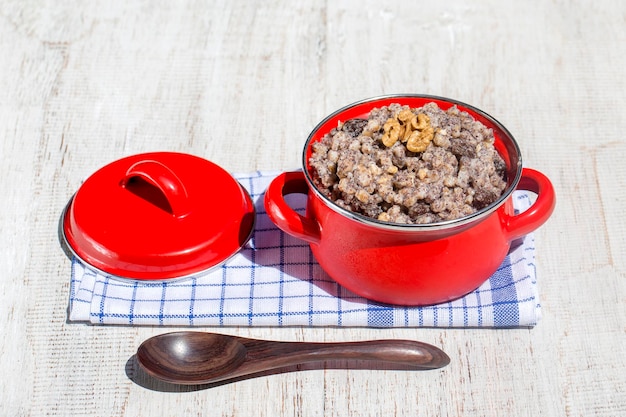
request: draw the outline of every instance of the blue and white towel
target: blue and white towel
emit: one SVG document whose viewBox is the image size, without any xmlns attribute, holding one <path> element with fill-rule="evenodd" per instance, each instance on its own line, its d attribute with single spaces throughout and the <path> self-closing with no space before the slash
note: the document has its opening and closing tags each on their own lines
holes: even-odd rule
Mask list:
<svg viewBox="0 0 626 417">
<path fill-rule="evenodd" d="M 366 300 L 343 288 L 329 278 L 313 257 L 307 244 L 282 232 L 270 221 L 263 208 L 263 193 L 277 172 L 258 172 L 234 175 L 251 195 L 257 207 L 257 219 L 253 237 L 244 249 L 220 268 L 193 278 L 168 282 L 138 282 L 118 279 L 95 271 L 75 258 L 72 262 L 69 310 L 69 320 L 97 324 L 177 326 L 328 326 L 353 327 L 533 327 L 540 318 L 540 306 L 536 282 L 534 236 L 530 234 L 508 255 L 497 272 L 478 289 L 458 300 L 427 307 L 410 307 L 386 305 Z M 522 211 L 532 204 L 527 192 L 514 192 L 515 208 Z M 305 199 L 295 197 L 289 204 L 303 211 Z"/>
</svg>

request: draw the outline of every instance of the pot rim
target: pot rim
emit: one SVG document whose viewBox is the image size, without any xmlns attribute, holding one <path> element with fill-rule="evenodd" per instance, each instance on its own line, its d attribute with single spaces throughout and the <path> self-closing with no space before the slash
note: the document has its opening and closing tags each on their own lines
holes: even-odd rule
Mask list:
<svg viewBox="0 0 626 417">
<path fill-rule="evenodd" d="M 311 191 L 328 207 L 332 210 L 359 223 L 371 226 L 382 230 L 412 232 L 425 231 L 433 231 L 455 229 L 473 223 L 481 221 L 490 215 L 503 205 L 517 187 L 522 175 L 522 156 L 519 146 L 511 133 L 496 119 L 487 113 L 473 106 L 457 100 L 435 95 L 417 94 L 391 94 L 368 98 L 351 103 L 337 110 L 326 117 L 316 125 L 306 140 L 302 155 L 302 165 L 305 177 Z M 385 222 L 342 208 L 316 188 L 308 168 L 307 151 L 313 139 L 324 124 L 338 115 L 356 106 L 368 103 L 392 99 L 398 99 L 409 98 L 421 98 L 447 102 L 467 109 L 483 117 L 499 129 L 505 136 L 500 140 L 507 141 L 517 159 L 517 163 L 515 167 L 515 175 L 499 198 L 489 205 L 469 215 L 456 219 L 424 224 L 406 224 Z"/>
</svg>

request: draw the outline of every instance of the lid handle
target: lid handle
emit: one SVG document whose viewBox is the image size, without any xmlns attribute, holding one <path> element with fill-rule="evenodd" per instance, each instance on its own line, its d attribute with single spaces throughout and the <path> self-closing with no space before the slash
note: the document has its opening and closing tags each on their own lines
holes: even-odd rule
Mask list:
<svg viewBox="0 0 626 417">
<path fill-rule="evenodd" d="M 163 164 L 155 160 L 144 160 L 135 163 L 129 167 L 121 184 L 125 188 L 154 205 L 168 212 L 178 218 L 182 218 L 188 215 L 190 211 L 189 206 L 188 194 L 180 178 L 169 168 Z"/>
</svg>

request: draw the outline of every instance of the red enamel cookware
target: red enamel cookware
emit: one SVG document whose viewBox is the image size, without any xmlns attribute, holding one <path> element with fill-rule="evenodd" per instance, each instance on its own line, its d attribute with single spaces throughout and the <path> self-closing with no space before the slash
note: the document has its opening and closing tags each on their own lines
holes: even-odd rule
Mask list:
<svg viewBox="0 0 626 417">
<path fill-rule="evenodd" d="M 479 109 L 457 101 L 439 97 L 416 95 L 400 95 L 375 98 L 355 103 L 335 112 L 323 120 L 310 134 L 304 146 L 302 171 L 282 173 L 273 181 L 266 192 L 265 206 L 271 220 L 285 232 L 308 242 L 315 257 L 325 271 L 342 286 L 363 297 L 385 303 L 405 305 L 430 305 L 456 299 L 477 288 L 495 272 L 506 256 L 512 242 L 536 229 L 549 219 L 555 205 L 555 192 L 549 179 L 538 171 L 523 167 L 519 148 L 510 132 L 496 120 Z M 366 118 L 371 109 L 396 103 L 413 107 L 420 107 L 434 101 L 443 111 L 455 105 L 461 110 L 467 112 L 494 132 L 496 149 L 506 163 L 507 188 L 498 200 L 473 214 L 456 220 L 420 225 L 395 224 L 376 220 L 349 211 L 338 206 L 315 187 L 308 161 L 311 155 L 311 145 L 335 128 L 339 122 L 355 118 Z M 516 190 L 528 190 L 538 195 L 530 209 L 515 215 L 511 195 Z M 284 197 L 292 193 L 304 193 L 308 195 L 305 215 L 301 215 L 289 207 Z"/>
<path fill-rule="evenodd" d="M 69 247 L 79 259 L 93 268 L 115 277 L 140 280 L 167 280 L 186 277 L 209 270 L 222 264 L 241 249 L 252 233 L 255 214 L 253 202 L 244 188 L 227 172 L 210 161 L 191 155 L 172 152 L 156 152 L 129 156 L 106 165 L 90 176 L 81 186 L 69 203 L 63 215 L 63 235 Z"/>
</svg>

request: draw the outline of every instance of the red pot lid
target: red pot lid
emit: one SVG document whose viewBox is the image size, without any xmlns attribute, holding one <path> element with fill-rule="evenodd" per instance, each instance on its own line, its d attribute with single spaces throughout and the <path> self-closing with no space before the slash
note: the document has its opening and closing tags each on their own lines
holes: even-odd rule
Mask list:
<svg viewBox="0 0 626 417">
<path fill-rule="evenodd" d="M 66 242 L 77 257 L 98 270 L 120 277 L 141 280 L 164 280 L 188 276 L 218 266 L 240 250 L 252 233 L 255 215 L 254 204 L 245 189 L 227 172 L 213 163 L 201 158 L 181 153 L 159 152 L 130 156 L 114 162 L 100 169 L 85 181 L 71 200 L 63 216 L 63 231 Z"/>
</svg>

